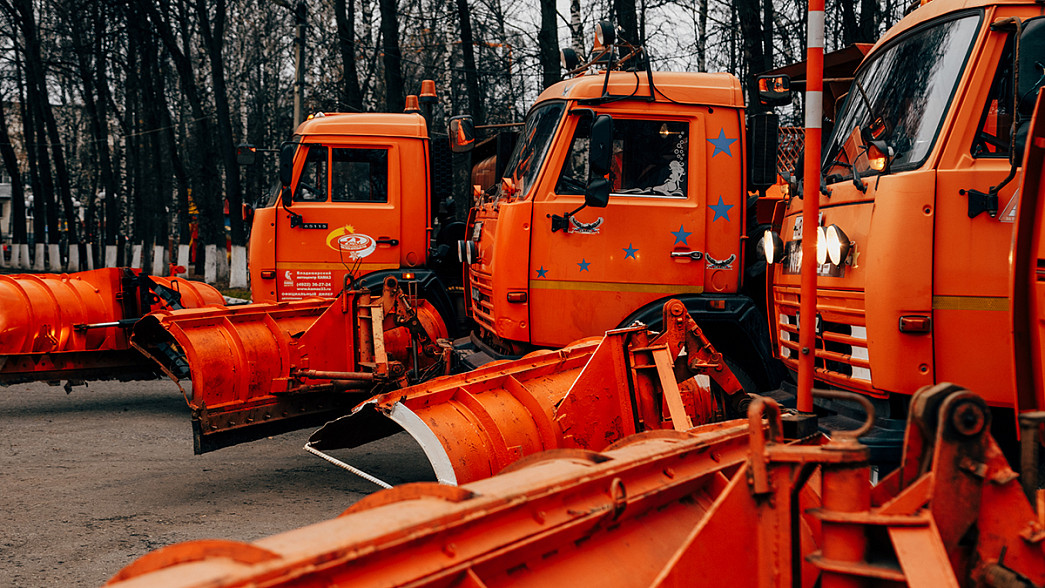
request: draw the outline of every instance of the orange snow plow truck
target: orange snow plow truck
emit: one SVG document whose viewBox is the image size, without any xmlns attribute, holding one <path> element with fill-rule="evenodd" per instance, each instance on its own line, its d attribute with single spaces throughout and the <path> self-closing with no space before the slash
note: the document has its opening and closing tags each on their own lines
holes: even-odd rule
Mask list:
<svg viewBox="0 0 1045 588">
<path fill-rule="evenodd" d="M 519 462 L 490 478 L 455 487 L 434 483 L 409 484 L 369 495 L 333 519 L 255 541 L 202 540 L 176 544 L 148 553 L 118 572 L 107 587 L 356 586 L 747 586 L 756 587 L 915 586 L 1045 586 L 1045 491 L 1039 489 L 1037 458 L 1045 412 L 1021 413 L 1023 474 L 1015 474 L 989 431 L 996 416 L 981 396 L 953 384 L 936 384 L 911 394 L 899 467 L 872 486 L 869 446 L 857 441 L 874 427 L 875 408 L 867 395 L 827 390 L 814 391 L 821 400 L 861 404 L 864 418 L 855 430 L 791 440 L 778 403 L 765 397 L 752 400 L 743 419 L 631 436 L 599 451 L 558 449 Z M 1028 348 L 1015 354 L 1017 398 L 1043 395 L 1043 289 L 1040 269 L 1045 262 L 1045 107 L 1040 100 L 1027 149 L 1023 194 L 1026 204 L 1018 210 L 1008 299 L 1022 321 L 1015 337 Z M 625 385 L 629 376 L 606 365 L 572 392 L 594 394 L 607 385 Z"/>
<path fill-rule="evenodd" d="M 651 341 L 638 334 L 623 358 L 588 364 L 577 378 L 557 379 L 562 370 L 547 368 L 531 381 L 563 398 L 555 408 L 586 402 L 605 415 L 605 398 L 620 399 L 617 416 L 647 414 L 638 407 L 668 405 L 670 426 L 612 442 L 566 445 L 512 464 L 495 476 L 458 487 L 423 482 L 379 492 L 355 504 L 338 518 L 250 543 L 209 540 L 173 545 L 144 556 L 112 577 L 110 586 L 332 586 L 343 585 L 508 586 L 577 583 L 622 586 L 706 585 L 767 586 L 1045 586 L 1045 492 L 1039 489 L 1038 456 L 1045 411 L 1020 412 L 1022 474 L 1015 473 L 990 433 L 993 423 L 1012 416 L 993 414 L 988 400 L 957 385 L 940 383 L 905 392 L 908 400 L 899 467 L 875 484 L 870 483 L 873 446 L 860 442 L 876 425 L 876 404 L 869 395 L 837 390 L 815 390 L 819 400 L 861 406 L 854 430 L 788 437 L 786 416 L 774 400 L 754 397 L 746 407 L 746 418 L 688 428 L 684 415 L 669 408 L 680 396 L 663 366 L 679 367 L 681 334 L 675 326 Z M 1045 395 L 1041 270 L 1045 262 L 1045 182 L 1045 104 L 1039 96 L 1032 121 L 1021 131 L 1022 155 L 1009 157 L 1022 166 L 1022 206 L 1016 210 L 1002 297 L 1012 310 L 1014 345 L 1003 358 L 1016 376 L 1007 386 L 1013 404 Z M 500 412 L 530 401 L 515 377 L 497 377 Z M 452 396 L 479 419 L 494 417 L 459 391 L 477 385 L 463 379 Z M 531 429 L 532 439 L 558 443 L 554 423 L 536 422 Z M 565 365 L 573 359 L 577 346 L 558 353 L 537 353 L 524 360 L 536 365 L 551 355 Z M 637 326 L 607 333 L 598 348 L 644 330 Z M 591 439 L 590 428 L 565 427 L 566 438 Z M 702 392 L 681 399 L 688 413 L 696 403 Z M 662 316 L 666 328 L 675 316 L 670 303 Z M 500 448 L 474 445 L 495 457 Z M 458 473 L 473 464 L 450 463 Z M 623 396 L 605 393 L 612 389 L 631 390 Z M 684 364 L 701 363 L 687 352 Z M 434 397 L 442 384 L 428 384 Z M 664 415 L 652 411 L 646 423 Z"/>
<path fill-rule="evenodd" d="M 192 281 L 144 276 L 136 271 L 114 268 L 61 276 L 3 276 L 0 282 L 4 324 L 0 325 L 0 383 L 33 380 L 79 380 L 103 377 L 132 378 L 156 375 L 157 367 L 181 385 L 192 410 L 197 453 L 284 430 L 319 424 L 343 413 L 384 386 L 400 387 L 428 376 L 444 357 L 436 341 L 449 337 L 459 327 L 452 292 L 460 289 L 460 266 L 449 253 L 463 234 L 463 222 L 454 222 L 454 209 L 446 200 L 450 151 L 446 141 L 429 142 L 426 118 L 418 114 L 367 114 L 313 115 L 280 150 L 281 189 L 254 215 L 250 246 L 253 304 L 225 308 L 223 296 L 211 286 Z"/>
<path fill-rule="evenodd" d="M 250 247 L 252 285 L 257 299 L 278 301 L 241 321 L 223 321 L 221 312 L 176 313 L 166 322 L 151 318 L 137 327 L 136 339 L 144 348 L 167 344 L 174 354 L 153 354 L 177 380 L 190 379 L 197 452 L 344 414 L 371 393 L 396 389 L 448 370 L 449 349 L 437 345 L 457 323 L 450 295 L 462 273 L 445 256 L 452 243 L 471 266 L 468 277 L 469 311 L 481 329 L 453 347 L 455 362 L 467 370 L 497 358 L 564 344 L 638 321 L 659 330 L 664 303 L 677 296 L 716 348 L 723 347 L 722 372 L 732 368 L 746 390 L 762 389 L 775 382 L 765 320 L 758 304 L 742 292 L 748 190 L 775 182 L 776 134 L 776 118 L 769 114 L 745 117 L 740 83 L 729 74 L 682 74 L 623 71 L 611 63 L 604 73 L 578 77 L 549 88 L 533 107 L 493 200 L 484 197 L 471 211 L 469 229 L 439 215 L 429 171 L 435 143 L 429 142 L 422 117 L 414 115 L 318 115 L 306 122 L 280 151 L 281 190 L 255 214 Z M 397 282 L 401 296 L 384 295 L 385 330 L 373 327 L 365 338 L 352 323 L 374 321 L 341 302 L 325 310 L 339 330 L 320 337 L 300 336 L 311 348 L 291 346 L 297 330 L 269 324 L 282 303 L 311 294 L 329 296 L 342 290 L 376 289 L 389 276 Z M 399 339 L 404 355 L 388 354 L 390 366 L 371 378 L 378 335 Z M 450 121 L 456 150 L 476 137 L 465 117 Z M 385 434 L 387 427 L 366 427 L 366 434 L 349 435 L 355 444 Z M 328 343 L 344 336 L 361 355 L 346 354 Z M 199 315 L 198 327 L 183 329 L 192 314 Z M 519 343 L 492 349 L 488 341 Z M 753 169 L 760 172 L 752 182 L 744 174 Z M 338 444 L 327 432 L 327 447 Z"/>
<path fill-rule="evenodd" d="M 429 141 L 427 120 L 418 113 L 388 114 L 315 114 L 297 128 L 293 137 L 279 149 L 280 188 L 254 214 L 249 249 L 253 305 L 152 315 L 136 324 L 133 342 L 161 366 L 181 386 L 193 411 L 194 449 L 200 453 L 284 431 L 317 425 L 343 414 L 378 390 L 403 387 L 445 370 L 448 345 L 439 346 L 457 330 L 461 266 L 449 255 L 463 231 L 446 196 L 450 150 L 446 141 Z M 246 164 L 254 150 L 244 146 Z"/>
<path fill-rule="evenodd" d="M 736 374 L 751 391 L 775 386 L 779 378 L 768 343 L 762 290 L 744 275 L 754 259 L 745 248 L 757 199 L 750 194 L 775 183 L 778 118 L 772 112 L 746 115 L 740 80 L 729 74 L 624 71 L 641 50 L 622 41 L 616 48 L 609 23 L 600 23 L 602 41 L 608 49 L 594 52 L 595 74 L 588 74 L 591 65 L 568 64 L 578 75 L 544 89 L 528 114 L 524 130 L 498 184 L 475 202 L 461 251 L 467 267 L 467 298 L 474 327 L 467 349 L 482 358 L 521 355 L 538 348 L 558 348 L 580 338 L 640 322 L 659 329 L 661 309 L 669 298 L 680 300 Z M 451 127 L 468 128 L 470 119 L 458 116 Z M 451 142 L 471 135 L 450 129 Z"/>
<path fill-rule="evenodd" d="M 874 403 L 878 417 L 874 434 L 865 439 L 881 461 L 898 461 L 911 390 L 941 382 L 959 382 L 980 394 L 995 411 L 996 436 L 1014 439 L 1014 412 L 1045 409 L 1045 397 L 1013 395 L 1014 352 L 1023 352 L 1013 335 L 1015 316 L 1008 298 L 1014 222 L 1028 196 L 1017 189 L 1025 172 L 1022 158 L 1035 99 L 1045 79 L 1045 20 L 1041 2 L 932 0 L 906 17 L 886 34 L 867 55 L 833 121 L 833 131 L 825 144 L 820 177 L 803 179 L 821 184 L 817 253 L 815 375 L 818 385 L 865 394 Z M 774 353 L 792 370 L 798 370 L 802 200 L 792 198 L 780 204 L 778 232 L 767 234 L 764 244 L 773 265 L 770 310 Z M 839 417 L 860 417 L 843 408 Z"/>
</svg>

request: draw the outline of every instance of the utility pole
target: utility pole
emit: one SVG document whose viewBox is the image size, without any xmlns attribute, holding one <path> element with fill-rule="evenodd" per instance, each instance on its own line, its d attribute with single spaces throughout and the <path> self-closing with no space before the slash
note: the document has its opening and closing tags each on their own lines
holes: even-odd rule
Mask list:
<svg viewBox="0 0 1045 588">
<path fill-rule="evenodd" d="M 295 35 L 294 40 L 295 62 L 294 103 L 294 124 L 295 128 L 304 121 L 303 108 L 304 76 L 305 64 L 305 34 L 307 19 L 307 8 L 304 0 L 299 0 L 294 9 L 295 25 Z"/>
<path fill-rule="evenodd" d="M 822 120 L 823 104 L 823 71 L 825 4 L 824 0 L 810 0 L 808 12 L 807 71 L 806 77 L 804 183 L 799 335 L 800 349 L 797 386 L 797 408 L 799 412 L 813 412 L 812 393 L 815 371 L 817 296 L 817 229 L 819 223 L 820 174 Z"/>
</svg>

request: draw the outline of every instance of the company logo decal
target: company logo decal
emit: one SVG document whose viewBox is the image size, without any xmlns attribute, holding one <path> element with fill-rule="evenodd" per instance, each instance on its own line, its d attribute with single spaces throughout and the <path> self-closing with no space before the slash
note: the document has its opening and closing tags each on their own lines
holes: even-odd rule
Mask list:
<svg viewBox="0 0 1045 588">
<path fill-rule="evenodd" d="M 327 246 L 336 251 L 342 251 L 348 254 L 349 259 L 355 260 L 364 258 L 373 253 L 376 249 L 377 244 L 375 239 L 368 235 L 361 233 L 356 233 L 354 228 L 350 225 L 346 225 L 329 233 L 326 238 L 326 242 Z"/>
<path fill-rule="evenodd" d="M 569 232 L 575 234 L 599 234 L 599 228 L 604 221 L 605 220 L 601 217 L 594 221 L 589 223 L 584 223 L 571 216 L 570 221 L 571 227 Z"/>
<path fill-rule="evenodd" d="M 709 254 L 705 255 L 709 267 L 716 269 L 732 269 L 732 264 L 737 258 L 736 254 L 731 254 L 726 260 L 718 260 L 714 258 Z"/>
</svg>

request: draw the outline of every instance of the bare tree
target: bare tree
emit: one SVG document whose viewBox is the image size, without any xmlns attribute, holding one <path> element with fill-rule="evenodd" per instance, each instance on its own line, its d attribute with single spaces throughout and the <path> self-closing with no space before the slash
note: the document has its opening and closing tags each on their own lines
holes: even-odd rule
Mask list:
<svg viewBox="0 0 1045 588">
<path fill-rule="evenodd" d="M 340 51 L 343 70 L 343 95 L 342 102 L 352 110 L 359 111 L 363 109 L 362 93 L 360 88 L 356 60 L 355 25 L 355 3 L 351 0 L 338 0 L 334 0 L 334 9 L 338 35 L 338 46 Z"/>
<path fill-rule="evenodd" d="M 399 44 L 398 15 L 396 0 L 379 0 L 381 19 L 381 27 L 383 58 L 383 64 L 385 72 L 385 107 L 388 112 L 402 112 L 405 102 L 405 95 L 402 68 L 402 58 Z"/>
<path fill-rule="evenodd" d="M 561 80 L 559 57 L 559 48 L 556 28 L 557 14 L 554 0 L 541 0 L 540 4 L 541 10 L 541 23 L 538 35 L 538 52 L 543 74 L 542 81 L 543 87 L 547 87 Z"/>
</svg>

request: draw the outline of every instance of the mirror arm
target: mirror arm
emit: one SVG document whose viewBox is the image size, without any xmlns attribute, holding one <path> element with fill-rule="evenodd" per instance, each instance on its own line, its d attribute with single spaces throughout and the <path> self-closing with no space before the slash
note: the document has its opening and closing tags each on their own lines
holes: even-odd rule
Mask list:
<svg viewBox="0 0 1045 588">
<path fill-rule="evenodd" d="M 582 203 L 579 207 L 572 211 L 564 213 L 563 215 L 547 215 L 552 219 L 551 228 L 553 233 L 562 230 L 567 233 L 569 232 L 570 220 L 574 215 L 586 207 L 587 203 Z"/>
</svg>

